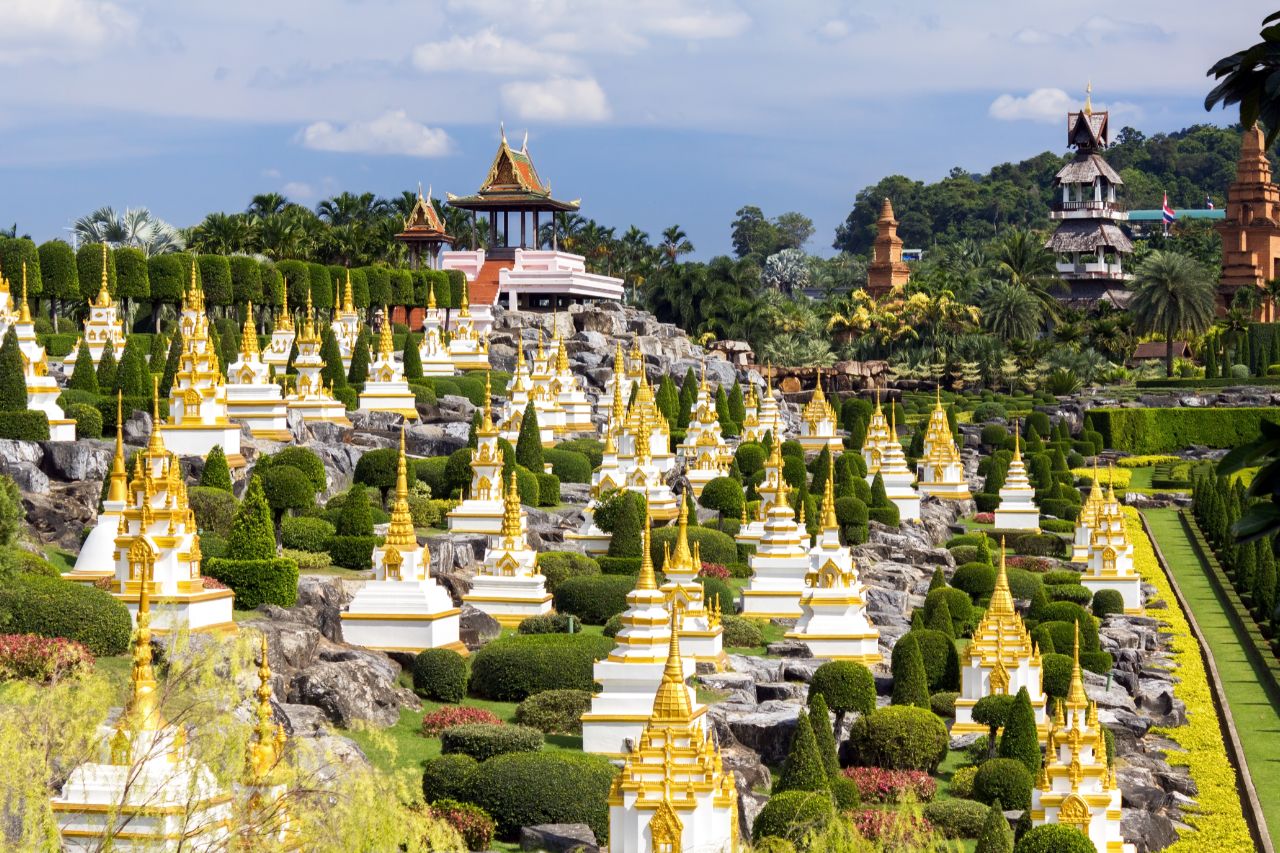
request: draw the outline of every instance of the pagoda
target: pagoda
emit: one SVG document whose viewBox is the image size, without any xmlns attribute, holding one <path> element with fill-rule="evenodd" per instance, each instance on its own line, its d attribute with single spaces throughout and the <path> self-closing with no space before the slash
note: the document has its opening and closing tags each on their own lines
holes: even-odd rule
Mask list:
<svg viewBox="0 0 1280 853">
<path fill-rule="evenodd" d="M 528 396 L 533 403 L 537 415 L 543 447 L 548 448 L 553 446 L 558 436 L 564 433 L 566 422 L 565 413 L 559 404 L 560 389 L 555 377 L 555 357 L 552 351 L 547 350 L 544 345 L 542 332 L 539 328 L 537 348 L 529 374 L 531 388 Z M 518 438 L 513 436 L 510 440 L 514 443 Z M 524 408 L 518 411 L 523 416 Z"/>
<path fill-rule="evenodd" d="M 45 348 L 39 343 L 27 299 L 26 261 L 22 265 L 22 295 L 17 315 L 12 323 L 20 350 L 27 395 L 27 410 L 43 412 L 46 416 L 49 428 L 49 440 L 57 442 L 71 442 L 76 440 L 76 423 L 74 419 L 68 419 L 57 401 L 61 391 L 55 379 L 48 374 L 48 360 Z"/>
<path fill-rule="evenodd" d="M 116 445 L 110 471 L 108 475 L 108 490 L 94 526 L 82 544 L 72 571 L 62 576 L 65 580 L 95 585 L 99 581 L 114 577 L 116 568 L 115 542 L 124 512 L 130 503 L 123 439 L 122 395 L 117 391 Z"/>
<path fill-rule="evenodd" d="M 525 411 L 533 396 L 534 388 L 530 369 L 526 360 L 522 338 L 517 333 L 516 342 L 516 364 L 506 387 L 507 398 L 500 420 L 500 436 L 514 444 L 518 439 L 519 428 Z M 539 431 L 540 441 L 544 447 L 554 438 L 551 426 L 539 419 Z"/>
<path fill-rule="evenodd" d="M 288 283 L 286 278 L 283 289 L 283 303 L 281 309 L 274 317 L 271 338 L 262 359 L 278 373 L 283 373 L 288 366 L 288 361 L 295 338 L 294 323 L 288 307 Z"/>
<path fill-rule="evenodd" d="M 1123 269 L 1123 259 L 1133 252 L 1133 244 L 1120 226 L 1129 215 L 1117 197 L 1117 189 L 1123 185 L 1122 179 L 1101 154 L 1109 145 L 1108 111 L 1095 112 L 1087 95 L 1082 111 L 1068 113 L 1067 144 L 1076 151 L 1074 158 L 1055 175 L 1053 189 L 1055 197 L 1049 216 L 1060 224 L 1044 246 L 1058 256 L 1057 273 L 1069 288 L 1071 301 L 1089 304 L 1115 291 L 1121 294 L 1118 299 L 1125 300 L 1126 283 L 1134 277 Z"/>
<path fill-rule="evenodd" d="M 454 319 L 448 346 L 449 357 L 452 364 L 458 371 L 490 369 L 489 348 L 488 335 L 483 336 L 477 331 L 471 314 L 467 289 L 464 285 L 461 289 L 461 303 L 458 314 Z"/>
<path fill-rule="evenodd" d="M 920 520 L 920 498 L 915 489 L 914 478 L 906 462 L 905 454 L 897 436 L 896 421 L 896 408 L 891 406 L 890 423 L 890 433 L 887 442 L 881 449 L 880 464 L 878 472 L 868 472 L 867 478 L 869 483 L 873 482 L 877 473 L 881 476 L 887 497 L 899 510 L 900 521 Z"/>
<path fill-rule="evenodd" d="M 695 497 L 699 497 L 706 484 L 717 477 L 728 476 L 732 455 L 726 445 L 722 434 L 714 399 L 707 384 L 704 365 L 692 416 L 683 441 L 677 448 L 684 459 L 686 470 L 685 474 Z"/>
<path fill-rule="evenodd" d="M 248 815 L 237 839 L 247 850 L 254 841 L 283 843 L 283 849 L 289 849 L 290 813 L 283 800 L 289 794 L 283 762 L 287 739 L 283 725 L 273 722 L 271 671 L 268 658 L 268 637 L 262 632 L 253 727 L 246 750 L 244 773 L 234 787 L 236 798 Z"/>
<path fill-rule="evenodd" d="M 733 773 L 725 771 L 721 755 L 695 710 L 684 681 L 685 663 L 681 656 L 679 635 L 671 634 L 660 683 L 648 718 L 633 749 L 625 756 L 622 771 L 615 779 L 609 795 L 610 853 L 649 853 L 656 851 L 703 853 L 730 853 L 738 849 L 737 791 Z"/>
<path fill-rule="evenodd" d="M 839 542 L 839 528 L 834 509 L 834 467 L 833 463 L 826 481 L 822 512 L 822 524 L 817 543 L 809 550 L 809 569 L 804 578 L 805 588 L 800 600 L 801 614 L 793 629 L 784 635 L 788 639 L 804 642 L 816 658 L 850 660 L 870 666 L 881 662 L 878 631 L 870 622 L 866 611 L 865 588 L 858 577 L 850 549 Z"/>
<path fill-rule="evenodd" d="M 1098 507 L 1092 531 L 1087 566 L 1079 582 L 1093 593 L 1106 589 L 1116 590 L 1122 595 L 1126 615 L 1145 615 L 1142 600 L 1141 579 L 1134 568 L 1134 547 L 1128 536 L 1124 516 L 1115 494 L 1113 481 L 1109 486 L 1106 500 Z"/>
<path fill-rule="evenodd" d="M 109 346 L 116 361 L 121 358 L 125 344 L 125 334 L 118 306 L 112 298 L 108 288 L 108 266 L 107 247 L 105 241 L 102 245 L 102 268 L 100 289 L 95 299 L 89 301 L 89 312 L 84 325 L 82 337 L 75 343 L 63 364 L 64 375 L 68 377 L 74 375 L 75 363 L 82 342 L 88 346 L 95 369 Z"/>
<path fill-rule="evenodd" d="M 664 672 L 665 652 L 671 641 L 673 621 L 667 609 L 667 597 L 658 586 L 651 556 L 651 519 L 646 511 L 642 545 L 641 566 L 635 588 L 626 595 L 627 608 L 620 616 L 622 627 L 616 637 L 617 644 L 606 659 L 595 662 L 594 679 L 602 688 L 593 696 L 590 709 L 582 715 L 583 751 L 620 757 L 632 752 L 639 741 Z M 683 661 L 679 681 L 691 709 L 691 722 L 701 729 L 706 708 L 696 705 L 693 690 L 684 684 L 696 669 L 694 661 Z"/>
<path fill-rule="evenodd" d="M 920 493 L 937 498 L 955 500 L 969 500 L 971 496 L 964 474 L 964 467 L 953 437 L 946 413 L 940 402 L 940 389 L 935 407 L 931 414 L 923 444 L 923 458 L 918 464 L 918 482 Z"/>
<path fill-rule="evenodd" d="M 405 244 L 408 251 L 409 266 L 411 270 L 424 269 L 437 269 L 439 265 L 439 255 L 442 247 L 453 245 L 454 238 L 447 233 L 446 228 L 432 201 L 430 187 L 424 199 L 419 183 L 417 199 L 404 224 L 402 231 L 395 235 L 395 239 Z"/>
<path fill-rule="evenodd" d="M 134 457 L 133 477 L 127 484 L 125 509 L 120 513 L 113 553 L 115 568 L 112 595 L 137 614 L 144 591 L 162 605 L 154 630 L 167 631 L 182 628 L 193 630 L 235 630 L 232 615 L 234 593 L 228 588 L 207 589 L 200 571 L 201 553 L 194 513 L 188 504 L 187 491 L 179 458 L 165 447 L 164 437 L 169 431 L 159 424 L 158 393 L 153 395 L 153 426 L 147 448 Z M 112 480 L 107 497 L 118 497 L 118 481 Z"/>
<path fill-rule="evenodd" d="M 240 428 L 229 420 L 227 390 L 217 354 L 208 333 L 208 319 L 204 312 L 204 295 L 196 280 L 196 268 L 193 260 L 190 289 L 184 294 L 180 326 L 183 332 L 182 349 L 169 395 L 170 422 L 162 426 L 167 446 L 180 456 L 196 455 L 204 457 L 214 446 L 220 446 L 232 468 L 244 466 L 246 461 L 240 453 Z"/>
<path fill-rule="evenodd" d="M 780 444 L 783 438 L 784 430 L 780 408 L 771 384 L 772 367 L 766 369 L 766 386 L 764 395 L 760 401 L 759 422 L 761 441 L 766 433 L 771 434 L 775 444 Z"/>
<path fill-rule="evenodd" d="M 868 424 L 864 441 L 861 452 L 865 462 L 869 479 L 873 479 L 875 473 L 879 472 L 884 454 L 889 448 L 890 442 L 896 442 L 895 436 L 890 427 L 889 421 L 885 418 L 880 401 L 879 389 L 876 389 L 876 406 Z"/>
<path fill-rule="evenodd" d="M 873 259 L 867 268 L 867 294 L 878 299 L 905 286 L 910 276 L 909 266 L 903 260 L 903 242 L 896 232 L 898 226 L 890 199 L 886 197 L 883 201 L 880 215 L 877 221 L 877 235 L 873 244 Z"/>
<path fill-rule="evenodd" d="M 359 341 L 360 332 L 363 326 L 359 313 L 354 304 L 352 283 L 349 269 L 347 269 L 342 299 L 335 311 L 330 327 L 333 332 L 341 354 L 344 372 L 349 371 L 355 349 Z"/>
<path fill-rule="evenodd" d="M 794 511 L 788 502 L 789 486 L 779 476 L 777 498 L 768 508 L 762 534 L 749 561 L 752 574 L 747 586 L 743 591 L 743 615 L 752 618 L 795 618 L 801 616 L 800 599 L 806 589 L 806 577 L 810 569 L 809 536 L 802 526 L 797 524 Z M 779 444 L 775 444 L 775 467 L 780 471 Z"/>
<path fill-rule="evenodd" d="M 1108 767 L 1105 738 L 1095 703 L 1088 699 L 1084 688 L 1079 657 L 1079 628 L 1076 624 L 1071 681 L 1066 699 L 1058 703 L 1047 732 L 1047 750 L 1044 763 L 1033 788 L 1030 815 L 1033 826 L 1054 823 L 1075 827 L 1087 836 L 1097 850 L 1109 853 L 1134 853 L 1137 847 L 1124 841 L 1121 826 L 1123 816 L 1122 795 L 1113 769 Z"/>
<path fill-rule="evenodd" d="M 775 441 L 764 466 L 764 480 L 755 488 L 759 497 L 755 518 L 748 520 L 744 503 L 742 522 L 734 540 L 740 545 L 757 546 L 763 534 L 766 520 L 771 507 L 785 502 L 785 491 L 787 487 L 782 475 L 781 442 Z"/>
<path fill-rule="evenodd" d="M 557 437 L 563 439 L 572 437 L 575 433 L 595 433 L 595 428 L 591 419 L 592 409 L 591 403 L 585 393 L 581 379 L 572 372 L 565 343 L 557 328 L 554 343 L 555 352 L 551 382 L 551 389 L 555 396 L 557 407 L 560 413 L 560 422 L 557 428 Z"/>
<path fill-rule="evenodd" d="M 748 383 L 744 397 L 744 416 L 741 428 L 741 441 L 759 443 L 763 442 L 765 432 L 761 427 L 759 414 L 760 402 L 754 384 Z"/>
<path fill-rule="evenodd" d="M 799 442 L 806 452 L 820 452 L 824 447 L 835 453 L 839 453 L 843 446 L 842 440 L 838 434 L 838 417 L 832 406 L 827 400 L 822 388 L 820 367 L 817 371 L 815 390 L 810 400 L 805 406 L 801 414 Z"/>
<path fill-rule="evenodd" d="M 1030 484 L 1020 450 L 1020 433 L 1016 422 L 1014 429 L 1015 445 L 1014 453 L 1007 472 L 1005 480 L 999 491 L 1000 503 L 994 514 L 994 528 L 1001 530 L 1028 530 L 1039 532 L 1040 513 L 1035 501 L 1035 490 Z"/>
<path fill-rule="evenodd" d="M 374 580 L 364 583 L 341 616 L 344 642 L 382 651 L 417 653 L 430 648 L 450 648 L 464 655 L 468 652 L 459 638 L 461 610 L 453 602 L 448 591 L 431 575 L 429 553 L 425 545 L 419 545 L 408 504 L 408 484 L 404 432 L 402 427 L 394 501 L 385 542 L 373 551 Z"/>
<path fill-rule="evenodd" d="M 627 370 L 622 344 L 618 343 L 616 347 L 612 373 L 605 382 L 604 391 L 597 400 L 596 413 L 598 417 L 607 418 L 615 406 L 615 398 L 621 397 L 620 401 L 624 411 L 637 382 L 632 378 Z"/>
<path fill-rule="evenodd" d="M 709 664 L 720 670 L 727 666 L 727 656 L 723 649 L 723 633 L 717 599 L 707 600 L 698 578 L 702 565 L 699 546 L 695 544 L 691 550 L 688 541 L 688 502 L 682 500 L 678 520 L 677 537 L 674 551 L 667 547 L 664 553 L 663 573 L 666 581 L 661 588 L 667 598 L 668 608 L 674 619 L 678 611 L 680 616 L 678 632 L 683 646 L 697 663 Z"/>
<path fill-rule="evenodd" d="M 391 412 L 399 414 L 407 420 L 418 420 L 415 396 L 404 377 L 403 366 L 394 353 L 392 326 L 389 311 L 384 311 L 384 321 L 380 330 L 378 351 L 369 368 L 369 374 L 359 398 L 359 409 L 367 411 Z"/>
<path fill-rule="evenodd" d="M 137 581 L 138 599 L 128 699 L 115 719 L 99 728 L 99 756 L 74 767 L 50 804 L 57 821 L 62 850 L 83 853 L 102 850 L 105 841 L 110 848 L 130 851 L 175 849 L 175 838 L 194 849 L 223 849 L 232 825 L 232 796 L 220 786 L 211 770 L 190 756 L 185 726 L 164 719 L 152 656 L 151 595 L 153 564 L 143 560 Z"/>
<path fill-rule="evenodd" d="M 311 297 L 308 291 L 306 312 L 301 331 L 296 340 L 298 353 L 294 361 L 296 379 L 293 391 L 285 397 L 289 409 L 298 410 L 305 421 L 322 421 L 345 425 L 349 425 L 344 404 L 334 398 L 332 392 L 324 387 L 322 372 L 326 365 L 320 354 L 321 340 L 316 330 Z"/>
<path fill-rule="evenodd" d="M 1229 308 L 1236 292 L 1242 288 L 1262 289 L 1275 275 L 1280 263 L 1280 188 L 1273 182 L 1264 131 L 1256 124 L 1244 132 L 1235 180 L 1228 189 L 1225 219 L 1216 226 L 1222 240 L 1221 276 L 1218 285 L 1218 303 L 1220 313 Z M 1279 317 L 1274 300 L 1264 300 L 1261 320 L 1275 323 Z"/>
<path fill-rule="evenodd" d="M 487 547 L 483 561 L 472 583 L 471 592 L 463 596 L 463 604 L 471 604 L 507 627 L 515 626 L 528 617 L 549 613 L 552 609 L 552 595 L 546 590 L 546 578 L 538 570 L 537 555 L 527 542 L 527 516 L 520 503 L 515 469 L 513 470 L 505 497 L 500 535 L 492 538 L 497 542 Z"/>
<path fill-rule="evenodd" d="M 290 441 L 292 437 L 287 424 L 287 410 L 281 387 L 271 380 L 271 367 L 263 359 L 259 351 L 257 335 L 252 321 L 253 305 L 249 302 L 241 338 L 239 359 L 228 367 L 229 380 L 226 386 L 227 417 L 234 422 L 247 425 L 254 437 L 278 441 Z"/>
<path fill-rule="evenodd" d="M 1096 461 L 1090 492 L 1082 506 L 1075 525 L 1070 563 L 1088 563 L 1094 530 L 1098 525 L 1098 515 L 1104 499 L 1100 484 Z"/>
<path fill-rule="evenodd" d="M 645 376 L 641 372 L 634 401 L 628 409 L 620 436 L 620 452 L 623 457 L 639 457 L 642 451 L 660 473 L 665 474 L 675 468 L 675 456 L 670 447 L 670 426 L 657 406 L 653 391 Z"/>
<path fill-rule="evenodd" d="M 602 495 L 611 490 L 626 488 L 627 476 L 618 452 L 617 437 L 619 426 L 624 419 L 624 402 L 615 394 L 613 409 L 604 428 L 605 439 L 601 465 L 594 469 L 591 482 L 590 499 L 583 510 L 584 520 L 579 529 L 566 535 L 567 540 L 578 542 L 587 554 L 607 554 L 612 535 L 595 525 L 594 512 Z"/>
<path fill-rule="evenodd" d="M 419 344 L 419 355 L 424 377 L 446 377 L 455 375 L 455 367 L 448 348 L 443 342 L 441 313 L 437 306 L 434 290 L 434 282 L 429 282 L 428 306 L 424 315 L 422 340 Z"/>
<path fill-rule="evenodd" d="M 987 608 L 962 659 L 961 692 L 955 703 L 955 721 L 951 729 L 952 735 L 986 732 L 988 727 L 972 720 L 972 711 L 978 700 L 989 695 L 1016 695 L 1021 688 L 1027 689 L 1037 724 L 1043 733 L 1046 722 L 1046 698 L 1042 688 L 1042 665 L 1040 651 L 1032 641 L 1015 607 L 1007 576 L 1004 545 L 1002 541 L 996 584 Z"/>
<path fill-rule="evenodd" d="M 481 422 L 476 431 L 477 446 L 471 453 L 472 478 L 466 498 L 446 515 L 450 532 L 487 534 L 493 538 L 501 534 L 505 512 L 502 479 L 503 460 L 499 446 L 499 432 L 492 418 L 490 376 L 486 373 L 484 401 Z"/>
</svg>

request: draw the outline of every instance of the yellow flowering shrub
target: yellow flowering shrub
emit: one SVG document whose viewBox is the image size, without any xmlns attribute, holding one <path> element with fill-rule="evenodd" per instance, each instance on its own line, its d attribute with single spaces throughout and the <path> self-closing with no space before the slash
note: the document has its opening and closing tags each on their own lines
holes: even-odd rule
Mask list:
<svg viewBox="0 0 1280 853">
<path fill-rule="evenodd" d="M 1253 842 L 1242 812 L 1234 770 L 1227 757 L 1221 735 L 1219 716 L 1213 701 L 1200 651 L 1184 614 L 1178 606 L 1169 581 L 1162 570 L 1136 510 L 1130 507 L 1123 507 L 1128 535 L 1134 546 L 1135 567 L 1144 581 L 1156 587 L 1159 597 L 1169 603 L 1168 609 L 1149 613 L 1160 617 L 1170 628 L 1174 667 L 1181 679 L 1174 687 L 1175 696 L 1186 704 L 1188 723 L 1174 728 L 1156 728 L 1151 730 L 1178 743 L 1186 752 L 1169 752 L 1169 764 L 1186 766 L 1199 791 L 1198 797 L 1199 811 L 1186 813 L 1186 821 L 1199 832 L 1184 834 L 1180 840 L 1166 849 L 1167 853 L 1197 853 L 1207 849 L 1205 839 L 1213 838 L 1213 850 L 1250 850 Z"/>
<path fill-rule="evenodd" d="M 1114 464 L 1119 468 L 1137 468 L 1146 467 L 1182 461 L 1180 457 L 1167 455 L 1148 454 L 1150 455 L 1138 455 L 1119 458 Z"/>
<path fill-rule="evenodd" d="M 1113 484 L 1117 490 L 1127 489 L 1131 480 L 1132 471 L 1124 468 L 1106 468 L 1100 467 L 1096 473 L 1098 482 L 1104 486 Z M 1078 478 L 1085 478 L 1092 480 L 1095 475 L 1094 468 L 1076 468 L 1071 470 L 1072 477 Z"/>
</svg>

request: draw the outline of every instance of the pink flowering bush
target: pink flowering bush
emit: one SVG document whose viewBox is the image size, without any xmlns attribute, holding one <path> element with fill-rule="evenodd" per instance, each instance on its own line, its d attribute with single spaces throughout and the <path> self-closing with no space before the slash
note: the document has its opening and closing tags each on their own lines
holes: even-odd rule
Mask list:
<svg viewBox="0 0 1280 853">
<path fill-rule="evenodd" d="M 85 646 L 80 643 L 62 638 L 48 638 L 27 634 L 0 635 L 0 680 L 29 679 L 47 683 L 59 679 L 79 676 L 90 671 L 94 664 L 94 657 Z"/>
<path fill-rule="evenodd" d="M 203 588 L 207 590 L 219 590 L 228 589 L 230 588 L 215 578 L 206 575 L 201 578 Z"/>
<path fill-rule="evenodd" d="M 720 580 L 726 580 L 730 578 L 730 572 L 727 567 L 721 564 L 702 562 L 699 577 L 708 577 Z"/>
<path fill-rule="evenodd" d="M 981 524 L 994 524 L 994 513 L 990 512 L 982 512 L 976 514 L 974 517 L 974 522 Z"/>
<path fill-rule="evenodd" d="M 896 850 L 913 850 L 926 849 L 926 845 L 932 840 L 933 828 L 929 821 L 919 814 L 911 810 L 900 811 L 876 809 L 864 809 L 849 813 L 850 819 L 860 834 L 869 841 L 882 843 L 877 849 Z"/>
<path fill-rule="evenodd" d="M 502 725 L 503 721 L 490 711 L 478 708 L 456 705 L 447 705 L 425 715 L 422 722 L 422 733 L 426 736 L 437 736 L 445 729 L 455 726 L 469 724 L 485 724 Z"/>
<path fill-rule="evenodd" d="M 853 780 L 858 788 L 863 803 L 894 803 L 901 802 L 908 797 L 918 802 L 929 802 L 936 794 L 936 781 L 925 772 L 914 770 L 898 770 L 875 767 L 850 767 L 843 770 L 844 775 Z"/>
<path fill-rule="evenodd" d="M 1018 568 L 1037 573 L 1044 573 L 1053 570 L 1057 565 L 1056 561 L 1045 557 L 1025 556 L 1010 556 L 1006 558 L 1008 567 Z"/>
<path fill-rule="evenodd" d="M 433 816 L 446 822 L 457 831 L 470 851 L 481 851 L 490 849 L 496 827 L 494 819 L 482 808 L 469 803 L 464 803 L 449 799 L 441 799 L 431 804 L 430 809 Z"/>
</svg>

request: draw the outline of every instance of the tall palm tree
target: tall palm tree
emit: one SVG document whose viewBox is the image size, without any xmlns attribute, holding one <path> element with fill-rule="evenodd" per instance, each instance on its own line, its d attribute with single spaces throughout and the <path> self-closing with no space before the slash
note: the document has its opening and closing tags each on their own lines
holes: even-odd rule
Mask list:
<svg viewBox="0 0 1280 853">
<path fill-rule="evenodd" d="M 1212 325 L 1215 309 L 1215 288 L 1207 272 L 1190 257 L 1172 252 L 1157 250 L 1150 253 L 1137 269 L 1135 278 L 1131 285 L 1134 294 L 1129 306 L 1141 333 L 1164 333 L 1167 342 L 1166 371 L 1168 376 L 1173 377 L 1173 343 L 1179 335 L 1190 336 L 1201 334 Z"/>
<path fill-rule="evenodd" d="M 694 246 L 688 238 L 687 234 L 677 225 L 672 225 L 662 232 L 663 239 L 659 245 L 665 266 L 674 266 L 681 255 L 688 254 L 695 250 Z"/>
<path fill-rule="evenodd" d="M 1005 232 L 996 244 L 994 258 L 998 275 L 1010 284 L 1024 289 L 1033 294 L 1041 304 L 1043 314 L 1054 320 L 1059 316 L 1061 305 L 1051 291 L 1057 289 L 1065 289 L 1066 285 L 1057 275 L 1055 257 L 1044 246 L 1042 238 L 1033 231 L 1024 229 L 1012 229 Z"/>
<path fill-rule="evenodd" d="M 73 222 L 73 230 L 79 239 L 85 242 L 106 243 L 117 246 L 130 246 L 142 249 L 147 256 L 179 251 L 185 248 L 185 242 L 178 230 L 168 223 L 152 215 L 148 208 L 129 208 L 119 215 L 111 206 L 105 206 Z"/>
<path fill-rule="evenodd" d="M 1280 130 L 1280 27 L 1272 25 L 1280 19 L 1280 11 L 1263 19 L 1262 41 L 1221 59 L 1208 70 L 1207 75 L 1220 81 L 1204 99 L 1207 112 L 1220 103 L 1225 107 L 1238 104 L 1241 124 L 1247 129 L 1260 121 L 1268 129 L 1267 144 L 1272 144 Z"/>
<path fill-rule="evenodd" d="M 630 303 L 636 302 L 638 288 L 643 285 L 651 267 L 654 253 L 647 233 L 632 224 L 620 239 L 616 250 L 618 269 L 625 283 L 629 285 L 631 294 Z"/>
<path fill-rule="evenodd" d="M 282 212 L 290 203 L 286 197 L 279 193 L 269 192 L 254 195 L 245 212 L 258 217 L 265 217 Z"/>
<path fill-rule="evenodd" d="M 987 293 L 982 310 L 982 324 L 992 334 L 1004 340 L 1033 340 L 1040 331 L 1044 312 L 1042 304 L 1031 290 L 1006 282 L 997 282 Z"/>
</svg>

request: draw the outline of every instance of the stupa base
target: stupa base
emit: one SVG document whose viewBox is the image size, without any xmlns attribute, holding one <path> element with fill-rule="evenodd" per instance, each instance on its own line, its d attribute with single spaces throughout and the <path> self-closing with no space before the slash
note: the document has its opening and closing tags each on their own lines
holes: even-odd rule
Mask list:
<svg viewBox="0 0 1280 853">
<path fill-rule="evenodd" d="M 918 484 L 920 494 L 944 500 L 971 500 L 972 496 L 966 483 L 950 483 L 942 482 L 928 483 L 922 482 Z"/>
<path fill-rule="evenodd" d="M 233 620 L 234 593 L 229 589 L 200 590 L 202 591 L 172 595 L 152 594 L 150 598 L 152 611 L 151 628 L 155 633 L 162 634 L 177 630 L 188 630 L 192 632 L 234 633 L 238 630 Z M 141 588 L 139 582 L 128 582 L 123 592 L 113 591 L 112 596 L 125 605 L 129 612 L 131 620 L 136 624 Z"/>
<path fill-rule="evenodd" d="M 1039 510 L 1034 505 L 1028 508 L 1021 507 L 999 508 L 994 512 L 994 527 L 998 530 L 1022 530 L 1039 532 L 1040 528 L 1039 522 L 1040 518 Z"/>
<path fill-rule="evenodd" d="M 824 449 L 829 449 L 833 454 L 843 451 L 843 439 L 837 435 L 827 436 L 802 436 L 796 438 L 806 453 L 819 453 Z"/>
<path fill-rule="evenodd" d="M 248 463 L 240 453 L 240 444 L 241 432 L 239 427 L 228 423 L 221 424 L 183 423 L 181 424 L 165 424 L 160 426 L 161 437 L 167 449 L 178 456 L 206 456 L 216 446 L 221 447 L 227 460 L 228 466 L 234 468 L 243 467 Z"/>
<path fill-rule="evenodd" d="M 496 536 L 501 533 L 504 509 L 502 499 L 492 500 L 469 499 L 464 501 L 446 515 L 449 532 L 454 533 L 469 533 Z"/>
<path fill-rule="evenodd" d="M 798 619 L 802 614 L 800 598 L 803 593 L 802 589 L 788 590 L 748 589 L 743 589 L 743 610 L 741 615 L 748 618 L 767 619 L 777 618 L 786 619 Z"/>
<path fill-rule="evenodd" d="M 343 426 L 351 426 L 350 422 L 346 415 L 346 408 L 341 402 L 329 399 L 310 399 L 306 400 L 287 400 L 288 409 L 298 411 L 305 422 L 328 422 Z"/>
<path fill-rule="evenodd" d="M 1103 590 L 1112 590 L 1119 592 L 1124 602 L 1124 609 L 1125 615 L 1146 615 L 1142 604 L 1141 583 L 1141 578 L 1135 575 L 1128 577 L 1095 577 L 1085 573 L 1079 583 L 1095 594 Z"/>
<path fill-rule="evenodd" d="M 76 421 L 69 419 L 54 419 L 50 418 L 49 423 L 50 441 L 59 442 L 72 442 L 76 440 Z"/>
</svg>

